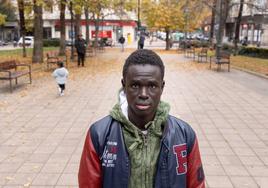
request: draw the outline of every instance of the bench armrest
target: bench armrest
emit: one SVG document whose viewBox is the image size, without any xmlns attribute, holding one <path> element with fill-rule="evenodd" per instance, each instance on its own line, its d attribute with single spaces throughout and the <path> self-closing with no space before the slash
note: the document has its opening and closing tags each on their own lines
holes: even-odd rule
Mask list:
<svg viewBox="0 0 268 188">
<path fill-rule="evenodd" d="M 9 77 L 11 77 L 11 71 L 5 70 L 0 70 L 0 72 L 3 72 L 8 73 Z M 0 75 L 0 77 L 1 77 L 1 76 Z"/>
<path fill-rule="evenodd" d="M 15 65 L 18 67 L 19 66 L 23 67 L 22 66 L 30 68 L 29 69 L 30 72 L 31 70 L 31 65 L 25 64 L 19 64 Z"/>
</svg>

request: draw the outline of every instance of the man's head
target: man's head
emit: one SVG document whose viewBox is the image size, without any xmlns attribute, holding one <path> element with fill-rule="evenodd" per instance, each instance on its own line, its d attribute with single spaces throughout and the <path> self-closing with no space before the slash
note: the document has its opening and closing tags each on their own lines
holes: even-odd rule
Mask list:
<svg viewBox="0 0 268 188">
<path fill-rule="evenodd" d="M 82 39 L 83 35 L 80 33 L 79 35 L 78 33 L 78 38 L 81 39 Z"/>
<path fill-rule="evenodd" d="M 159 103 L 165 83 L 163 79 L 164 77 L 164 66 L 162 61 L 160 57 L 154 52 L 150 50 L 137 50 L 130 55 L 127 59 L 124 65 L 123 70 L 122 86 L 126 95 L 129 106 L 128 107 L 128 115 L 130 120 L 135 124 L 141 124 L 139 126 L 144 126 L 145 124 L 153 119 Z"/>
<path fill-rule="evenodd" d="M 125 79 L 129 66 L 134 65 L 144 65 L 148 64 L 152 65 L 157 66 L 160 68 L 162 80 L 164 77 L 165 67 L 160 57 L 154 52 L 150 50 L 144 49 L 142 50 L 137 50 L 134 52 L 127 58 L 123 67 L 123 79 Z"/>
</svg>

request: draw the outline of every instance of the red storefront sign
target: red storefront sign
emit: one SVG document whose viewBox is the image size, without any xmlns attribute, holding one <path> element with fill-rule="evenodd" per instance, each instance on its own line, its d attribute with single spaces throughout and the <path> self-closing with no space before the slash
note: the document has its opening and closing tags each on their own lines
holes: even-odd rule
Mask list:
<svg viewBox="0 0 268 188">
<path fill-rule="evenodd" d="M 103 31 L 101 29 L 98 33 L 98 37 L 101 38 L 112 38 L 112 31 L 111 30 L 107 30 Z M 95 32 L 96 33 L 93 29 L 93 31 L 91 31 L 91 37 L 94 38 L 95 38 L 95 34 L 96 36 Z"/>
<path fill-rule="evenodd" d="M 123 20 L 119 21 L 121 20 L 100 20 L 99 22 L 99 26 L 119 26 L 123 27 L 124 26 L 128 26 L 137 27 L 137 23 L 135 21 Z M 60 27 L 60 20 L 56 20 L 55 23 L 55 27 Z M 81 20 L 80 24 L 83 26 L 87 25 L 85 20 Z M 65 25 L 71 25 L 71 21 L 70 20 L 66 20 L 65 23 Z M 94 26 L 95 24 L 91 19 L 89 22 L 89 25 Z"/>
</svg>

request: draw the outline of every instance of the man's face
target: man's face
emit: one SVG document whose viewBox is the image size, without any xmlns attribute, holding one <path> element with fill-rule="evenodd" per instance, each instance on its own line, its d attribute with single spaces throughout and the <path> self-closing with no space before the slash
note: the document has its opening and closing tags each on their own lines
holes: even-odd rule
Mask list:
<svg viewBox="0 0 268 188">
<path fill-rule="evenodd" d="M 129 66 L 125 77 L 122 81 L 123 88 L 126 95 L 129 107 L 128 108 L 128 115 L 130 119 L 137 119 L 144 118 L 149 121 L 153 120 L 155 113 L 161 97 L 164 86 L 164 82 L 161 75 L 161 69 L 157 66 L 146 64 L 148 65 L 131 65 Z"/>
</svg>

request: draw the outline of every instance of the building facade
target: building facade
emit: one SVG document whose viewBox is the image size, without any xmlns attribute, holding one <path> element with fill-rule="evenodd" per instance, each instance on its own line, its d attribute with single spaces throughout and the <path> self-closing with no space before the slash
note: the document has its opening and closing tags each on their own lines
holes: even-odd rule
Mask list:
<svg viewBox="0 0 268 188">
<path fill-rule="evenodd" d="M 261 45 L 268 46 L 268 0 L 256 0 L 252 1 L 246 0 L 243 8 L 241 24 L 240 25 L 240 40 L 247 38 L 248 42 L 251 44 L 256 44 Z M 236 20 L 238 15 L 239 7 L 240 0 L 233 0 L 231 3 L 235 4 L 236 2 L 237 5 L 232 6 L 226 23 L 226 27 L 225 36 L 229 39 L 227 40 L 232 40 L 234 37 Z"/>
<path fill-rule="evenodd" d="M 100 38 L 104 37 L 114 39 L 112 40 L 117 41 L 122 34 L 126 38 L 129 43 L 136 39 L 137 33 L 137 20 L 135 12 L 128 12 L 120 16 L 113 14 L 108 11 L 104 11 L 103 15 L 99 21 L 99 36 Z M 51 8 L 43 10 L 43 27 L 44 39 L 56 38 L 60 38 L 60 13 L 59 6 L 56 5 Z M 16 38 L 20 37 L 19 26 L 19 17 L 17 21 L 11 22 L 7 22 L 2 29 L 2 36 L 3 40 L 8 41 L 12 41 Z M 71 15 L 69 10 L 66 6 L 65 17 L 66 21 L 65 25 L 66 35 L 66 40 L 69 40 L 76 35 L 73 31 L 75 30 L 71 28 L 72 23 L 71 22 Z M 89 34 L 91 40 L 95 37 L 95 26 L 94 21 L 90 20 L 89 25 Z M 80 30 L 84 37 L 86 36 L 86 22 L 85 17 L 83 14 L 81 17 L 81 26 Z M 12 0 L 15 7 L 17 7 L 17 0 Z M 33 35 L 33 31 L 28 31 L 26 35 Z M 74 26 L 75 19 L 73 23 Z"/>
</svg>

